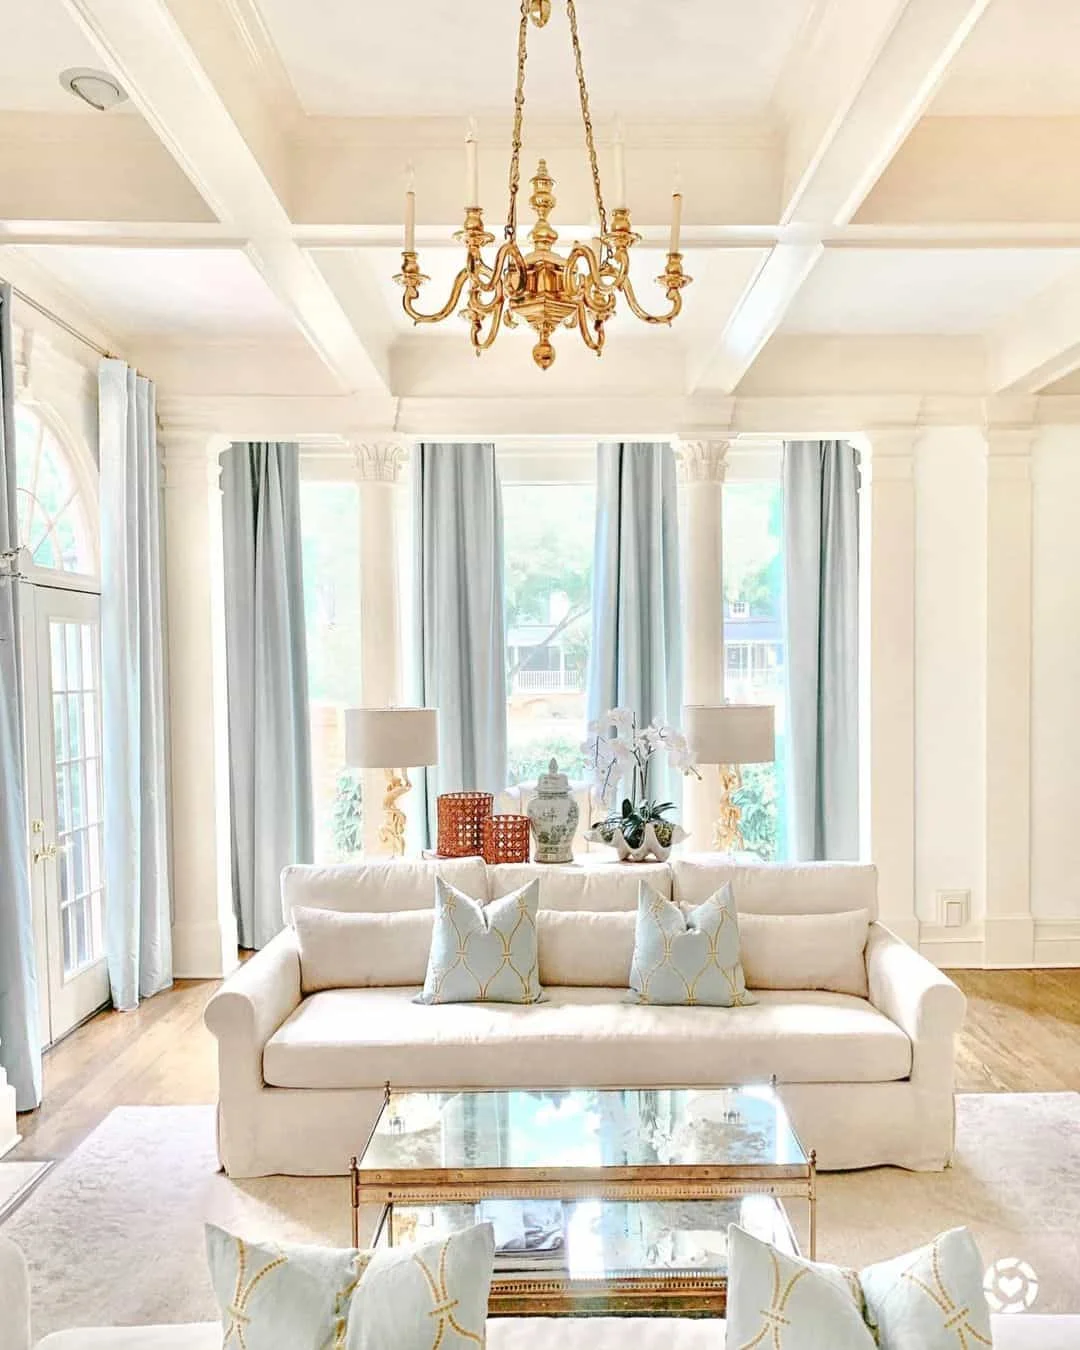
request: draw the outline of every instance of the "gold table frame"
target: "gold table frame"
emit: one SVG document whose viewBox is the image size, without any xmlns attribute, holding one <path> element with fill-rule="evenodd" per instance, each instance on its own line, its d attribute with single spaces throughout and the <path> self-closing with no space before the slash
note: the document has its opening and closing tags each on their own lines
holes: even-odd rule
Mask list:
<svg viewBox="0 0 1080 1350">
<path fill-rule="evenodd" d="M 644 1201 L 730 1199 L 764 1195 L 774 1200 L 795 1253 L 799 1246 L 780 1199 L 804 1199 L 809 1209 L 809 1259 L 815 1259 L 817 1229 L 816 1150 L 807 1151 L 787 1121 L 806 1163 L 704 1164 L 693 1163 L 561 1168 L 395 1168 L 361 1169 L 360 1163 L 370 1147 L 392 1095 L 388 1082 L 382 1105 L 360 1153 L 350 1159 L 351 1230 L 353 1246 L 359 1246 L 359 1214 L 362 1204 L 380 1205 L 380 1214 L 372 1244 L 377 1245 L 391 1220 L 394 1205 L 472 1203 L 493 1198 Z M 543 1273 L 527 1277 L 497 1271 L 492 1282 L 489 1308 L 492 1316 L 549 1316 L 590 1314 L 723 1315 L 726 1305 L 727 1273 L 678 1271 L 655 1276 L 612 1274 L 586 1279 Z"/>
</svg>

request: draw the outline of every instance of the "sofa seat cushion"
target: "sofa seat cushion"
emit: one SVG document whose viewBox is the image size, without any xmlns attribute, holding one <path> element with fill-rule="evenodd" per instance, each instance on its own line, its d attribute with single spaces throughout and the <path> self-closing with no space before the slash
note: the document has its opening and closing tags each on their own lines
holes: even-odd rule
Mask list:
<svg viewBox="0 0 1080 1350">
<path fill-rule="evenodd" d="M 347 989 L 316 993 L 303 1001 L 264 1046 L 263 1079 L 274 1087 L 333 1089 L 379 1087 L 387 1081 L 414 1088 L 715 1085 L 766 1080 L 774 1073 L 781 1082 L 880 1082 L 906 1078 L 911 1069 L 911 1045 L 906 1035 L 867 1001 L 831 992 L 762 991 L 755 1006 L 740 1008 L 627 1006 L 625 989 L 549 987 L 548 1002 L 534 1005 L 451 1004 L 434 1007 L 413 1003 L 416 987 Z"/>
</svg>

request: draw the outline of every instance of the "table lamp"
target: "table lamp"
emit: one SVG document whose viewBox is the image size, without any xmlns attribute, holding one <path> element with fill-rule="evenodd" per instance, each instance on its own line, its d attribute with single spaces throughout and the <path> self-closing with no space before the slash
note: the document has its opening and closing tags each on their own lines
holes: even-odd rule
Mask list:
<svg viewBox="0 0 1080 1350">
<path fill-rule="evenodd" d="M 384 821 L 379 831 L 379 840 L 391 854 L 402 855 L 405 850 L 406 816 L 397 803 L 411 788 L 407 768 L 434 765 L 438 758 L 438 718 L 436 708 L 391 707 L 345 709 L 346 762 L 351 767 L 386 770 L 386 788 L 383 803 Z"/>
<path fill-rule="evenodd" d="M 741 785 L 741 764 L 772 762 L 775 758 L 775 708 L 771 705 L 725 703 L 717 705 L 689 705 L 684 708 L 683 730 L 698 764 L 719 766 L 721 794 L 719 814 L 714 826 L 713 849 L 724 852 L 736 852 L 744 847 L 741 825 L 741 812 L 732 795 Z"/>
</svg>

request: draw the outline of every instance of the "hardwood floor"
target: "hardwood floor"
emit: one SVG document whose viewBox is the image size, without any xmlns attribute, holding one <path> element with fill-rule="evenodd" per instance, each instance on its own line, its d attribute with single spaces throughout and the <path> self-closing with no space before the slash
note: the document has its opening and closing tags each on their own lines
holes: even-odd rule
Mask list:
<svg viewBox="0 0 1080 1350">
<path fill-rule="evenodd" d="M 183 981 L 129 1013 L 104 1012 L 71 1035 L 45 1057 L 45 1106 L 19 1117 L 24 1141 L 10 1156 L 15 1159 L 59 1158 L 68 1155 L 117 1105 L 212 1103 L 216 1097 L 216 1046 L 202 1022 L 202 1012 L 217 983 Z M 969 998 L 968 1018 L 958 1046 L 958 1088 L 962 1091 L 1080 1091 L 1080 969 L 1053 971 L 960 971 L 951 973 Z"/>
</svg>

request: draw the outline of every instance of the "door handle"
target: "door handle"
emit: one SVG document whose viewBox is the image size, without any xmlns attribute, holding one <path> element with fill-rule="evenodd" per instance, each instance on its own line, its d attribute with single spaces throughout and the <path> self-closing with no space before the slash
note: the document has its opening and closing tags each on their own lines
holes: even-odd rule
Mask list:
<svg viewBox="0 0 1080 1350">
<path fill-rule="evenodd" d="M 33 851 L 32 858 L 33 865 L 45 860 L 53 860 L 62 852 L 67 848 L 67 844 L 61 844 L 51 843 Z"/>
</svg>

